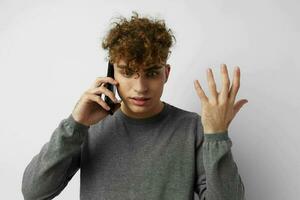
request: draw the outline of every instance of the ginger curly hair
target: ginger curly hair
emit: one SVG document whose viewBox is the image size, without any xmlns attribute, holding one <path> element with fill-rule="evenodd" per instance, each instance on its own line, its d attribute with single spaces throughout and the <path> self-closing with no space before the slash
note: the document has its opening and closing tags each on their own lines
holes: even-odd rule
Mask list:
<svg viewBox="0 0 300 200">
<path fill-rule="evenodd" d="M 167 28 L 164 20 L 143 17 L 139 17 L 139 14 L 133 10 L 133 15 L 129 21 L 124 17 L 119 17 L 119 21 L 114 22 L 111 24 L 115 25 L 109 30 L 107 34 L 102 40 L 102 47 L 104 50 L 108 50 L 108 60 L 113 63 L 117 63 L 121 59 L 125 60 L 130 68 L 137 70 L 139 69 L 141 64 L 149 65 L 155 63 L 165 63 L 169 57 L 171 51 L 169 50 L 174 44 L 174 40 L 176 43 L 176 39 L 171 29 Z"/>
</svg>

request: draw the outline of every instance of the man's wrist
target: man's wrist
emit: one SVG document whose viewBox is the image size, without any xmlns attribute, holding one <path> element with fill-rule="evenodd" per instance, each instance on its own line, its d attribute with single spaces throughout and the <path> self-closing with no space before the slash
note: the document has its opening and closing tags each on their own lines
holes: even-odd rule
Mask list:
<svg viewBox="0 0 300 200">
<path fill-rule="evenodd" d="M 228 140 L 229 138 L 228 131 L 224 131 L 226 132 L 221 132 L 208 134 L 204 134 L 204 140 L 207 141 L 213 141 Z"/>
<path fill-rule="evenodd" d="M 205 129 L 204 127 L 204 134 L 210 134 L 223 133 L 229 131 L 226 129 Z"/>
</svg>

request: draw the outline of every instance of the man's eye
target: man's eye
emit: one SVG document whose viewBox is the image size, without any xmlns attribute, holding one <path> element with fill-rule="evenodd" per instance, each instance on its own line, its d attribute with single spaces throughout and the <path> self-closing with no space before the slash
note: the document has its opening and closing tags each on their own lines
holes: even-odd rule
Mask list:
<svg viewBox="0 0 300 200">
<path fill-rule="evenodd" d="M 151 76 L 151 77 L 155 76 L 159 74 L 160 73 L 156 71 L 152 71 L 148 73 L 147 72 L 147 76 Z"/>
<path fill-rule="evenodd" d="M 129 77 L 134 74 L 134 71 L 132 70 L 122 70 L 121 73 L 123 75 L 126 77 Z M 155 77 L 160 74 L 159 73 L 158 71 L 157 71 L 151 71 L 147 72 L 147 77 Z"/>
<path fill-rule="evenodd" d="M 129 70 L 123 70 L 122 73 L 123 74 L 127 76 L 129 76 L 133 74 L 133 71 Z"/>
</svg>

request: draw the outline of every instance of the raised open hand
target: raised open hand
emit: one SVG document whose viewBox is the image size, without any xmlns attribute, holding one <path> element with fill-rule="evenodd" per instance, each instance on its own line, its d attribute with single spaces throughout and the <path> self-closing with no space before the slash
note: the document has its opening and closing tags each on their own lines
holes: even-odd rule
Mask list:
<svg viewBox="0 0 300 200">
<path fill-rule="evenodd" d="M 228 74 L 227 67 L 225 64 L 221 64 L 222 88 L 221 93 L 218 93 L 216 89 L 216 84 L 213 75 L 212 71 L 209 67 L 207 70 L 207 79 L 211 95 L 210 99 L 207 97 L 202 89 L 198 80 L 194 80 L 194 84 L 196 92 L 200 99 L 202 108 L 201 115 L 201 119 L 204 131 L 205 135 L 206 134 L 218 133 L 227 131 L 230 123 L 242 106 L 249 101 L 246 99 L 242 99 L 235 103 L 235 99 L 240 86 L 240 71 L 239 67 L 235 67 L 233 75 L 233 83 L 229 89 L 230 84 L 230 80 Z"/>
</svg>

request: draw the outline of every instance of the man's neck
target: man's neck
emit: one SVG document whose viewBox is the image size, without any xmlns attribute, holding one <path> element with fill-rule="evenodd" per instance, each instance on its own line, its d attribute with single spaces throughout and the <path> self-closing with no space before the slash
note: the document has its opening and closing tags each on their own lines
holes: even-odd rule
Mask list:
<svg viewBox="0 0 300 200">
<path fill-rule="evenodd" d="M 157 106 L 153 109 L 149 109 L 149 112 L 145 113 L 136 113 L 131 111 L 124 103 L 125 102 L 121 102 L 121 106 L 120 108 L 123 113 L 128 116 L 132 118 L 142 119 L 143 118 L 148 118 L 153 116 L 161 112 L 163 109 L 165 105 L 164 104 L 162 101 L 159 101 L 159 105 Z M 153 111 L 154 110 L 156 111 Z"/>
</svg>

